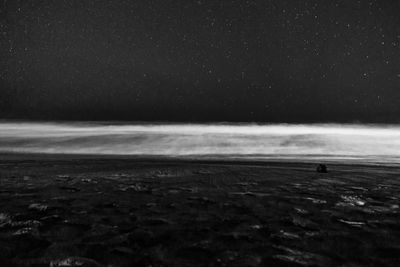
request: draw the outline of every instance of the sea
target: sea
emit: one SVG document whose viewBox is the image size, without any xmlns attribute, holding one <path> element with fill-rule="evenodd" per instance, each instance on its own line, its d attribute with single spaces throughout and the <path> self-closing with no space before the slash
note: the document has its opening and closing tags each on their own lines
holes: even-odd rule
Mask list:
<svg viewBox="0 0 400 267">
<path fill-rule="evenodd" d="M 231 159 L 250 160 L 335 161 L 358 162 L 377 164 L 395 164 L 400 163 L 400 125 L 364 124 L 289 124 L 213 123 L 209 124 L 187 123 L 180 123 L 74 122 L 44 122 L 0 121 L 0 153 L 74 154 L 85 155 L 110 155 L 168 157 L 174 158 Z"/>
</svg>

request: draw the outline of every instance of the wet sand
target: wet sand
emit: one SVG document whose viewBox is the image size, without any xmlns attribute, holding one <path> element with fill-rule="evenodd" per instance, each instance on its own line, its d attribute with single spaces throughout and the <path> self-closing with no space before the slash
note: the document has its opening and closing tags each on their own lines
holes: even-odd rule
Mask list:
<svg viewBox="0 0 400 267">
<path fill-rule="evenodd" d="M 400 266 L 400 171 L 397 167 L 384 166 L 333 164 L 328 165 L 329 173 L 315 173 L 316 164 L 311 163 L 200 161 L 156 160 L 116 157 L 100 157 L 3 155 L 0 159 L 0 266 L 370 266 Z"/>
</svg>

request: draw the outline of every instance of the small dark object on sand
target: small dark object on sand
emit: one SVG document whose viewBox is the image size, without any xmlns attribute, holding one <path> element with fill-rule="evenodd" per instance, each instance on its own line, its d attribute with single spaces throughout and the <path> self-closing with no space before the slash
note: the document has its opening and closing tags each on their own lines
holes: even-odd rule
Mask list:
<svg viewBox="0 0 400 267">
<path fill-rule="evenodd" d="M 326 173 L 328 172 L 327 167 L 325 164 L 319 164 L 317 167 L 316 171 L 319 173 Z"/>
</svg>

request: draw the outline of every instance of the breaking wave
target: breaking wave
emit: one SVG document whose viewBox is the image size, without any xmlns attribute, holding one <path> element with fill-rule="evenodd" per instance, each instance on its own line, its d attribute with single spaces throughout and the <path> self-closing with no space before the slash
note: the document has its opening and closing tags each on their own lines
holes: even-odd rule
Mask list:
<svg viewBox="0 0 400 267">
<path fill-rule="evenodd" d="M 317 124 L 270 124 L 266 125 L 244 124 L 136 124 L 132 125 L 120 124 L 90 123 L 33 123 L 1 122 L 0 127 L 0 152 L 7 153 L 46 153 L 115 155 L 166 156 L 176 157 L 187 156 L 231 157 L 258 158 L 301 158 L 338 159 L 369 159 L 373 161 L 397 161 L 400 157 L 400 126 L 393 125 Z"/>
</svg>

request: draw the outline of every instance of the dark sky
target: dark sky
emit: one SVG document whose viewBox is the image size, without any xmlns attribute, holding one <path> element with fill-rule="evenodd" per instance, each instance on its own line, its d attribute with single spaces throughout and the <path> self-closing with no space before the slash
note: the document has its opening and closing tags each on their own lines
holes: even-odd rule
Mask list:
<svg viewBox="0 0 400 267">
<path fill-rule="evenodd" d="M 371 1 L 337 0 L 253 0 L 243 1 L 221 0 L 147 0 L 125 1 L 80 0 L 72 1 L 3 0 L 0 4 L 0 118 L 27 119 L 40 119 L 164 121 L 248 121 L 273 122 L 400 122 L 400 0 Z"/>
</svg>

